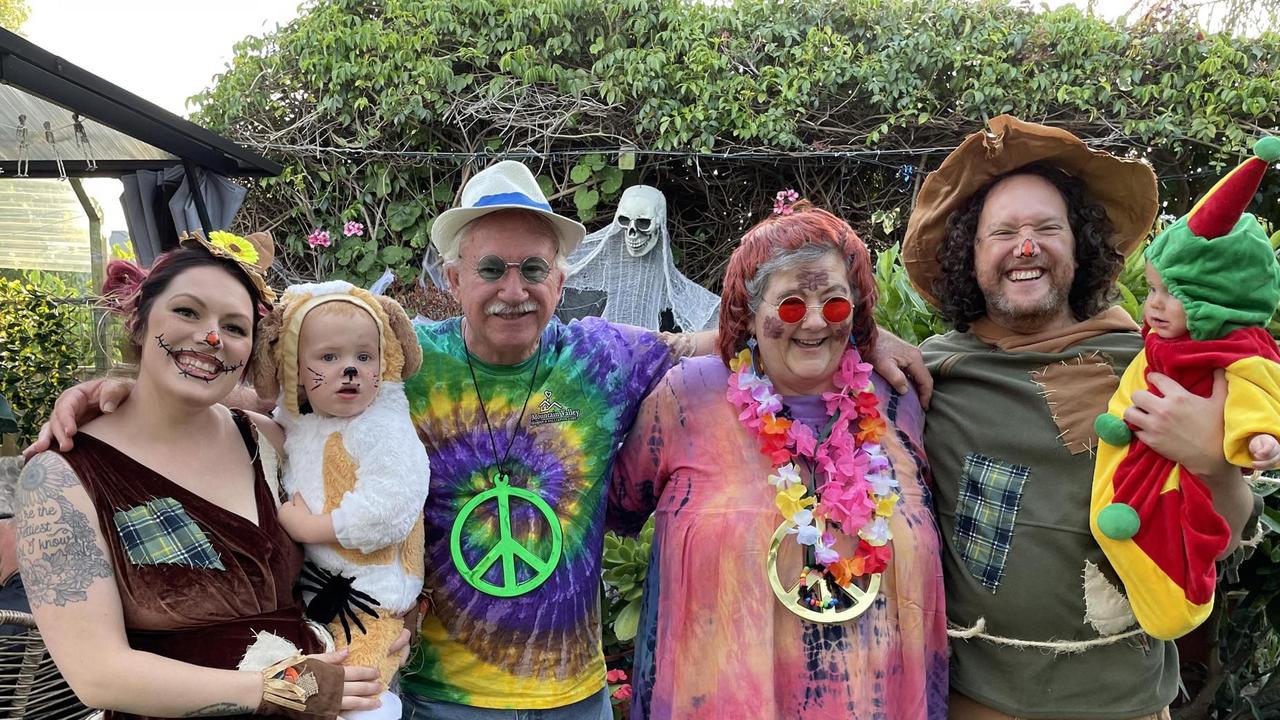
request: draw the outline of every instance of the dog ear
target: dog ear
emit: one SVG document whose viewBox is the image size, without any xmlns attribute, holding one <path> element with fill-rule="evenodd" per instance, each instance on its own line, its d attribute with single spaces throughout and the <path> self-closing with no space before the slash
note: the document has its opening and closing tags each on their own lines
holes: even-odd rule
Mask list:
<svg viewBox="0 0 1280 720">
<path fill-rule="evenodd" d="M 283 322 L 284 304 L 280 303 L 274 306 L 268 314 L 260 320 L 257 329 L 257 340 L 253 354 L 252 385 L 259 398 L 273 402 L 278 399 L 280 389 L 278 377 L 279 361 L 278 343 Z"/>
<path fill-rule="evenodd" d="M 388 319 L 392 332 L 400 346 L 403 354 L 403 363 L 400 380 L 404 381 L 416 374 L 422 363 L 422 352 L 411 321 L 399 303 L 393 299 L 385 296 L 377 296 L 377 299 Z"/>
</svg>

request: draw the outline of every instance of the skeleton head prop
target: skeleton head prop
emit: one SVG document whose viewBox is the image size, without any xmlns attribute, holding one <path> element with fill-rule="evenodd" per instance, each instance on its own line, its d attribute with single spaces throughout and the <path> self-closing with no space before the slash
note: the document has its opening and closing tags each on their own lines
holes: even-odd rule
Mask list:
<svg viewBox="0 0 1280 720">
<path fill-rule="evenodd" d="M 663 313 L 669 309 L 674 325 L 690 333 L 714 326 L 718 315 L 719 297 L 683 275 L 673 262 L 668 230 L 666 199 L 655 187 L 639 185 L 627 188 L 622 195 L 616 215 L 607 226 L 588 235 L 568 259 L 569 271 L 565 283 L 566 295 L 558 314 L 564 322 L 590 315 L 598 315 L 612 322 L 641 326 L 651 330 L 670 329 Z"/>
<path fill-rule="evenodd" d="M 643 185 L 635 185 L 626 189 L 620 199 L 614 222 L 625 231 L 624 241 L 626 249 L 631 256 L 641 257 L 647 254 L 656 246 L 666 223 L 666 201 L 664 195 L 654 187 Z"/>
</svg>

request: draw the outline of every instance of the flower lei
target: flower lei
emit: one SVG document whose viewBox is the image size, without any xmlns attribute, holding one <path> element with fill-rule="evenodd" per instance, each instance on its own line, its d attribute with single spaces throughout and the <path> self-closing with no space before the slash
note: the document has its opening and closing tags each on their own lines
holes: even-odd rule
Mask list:
<svg viewBox="0 0 1280 720">
<path fill-rule="evenodd" d="M 878 412 L 878 401 L 870 381 L 872 366 L 863 362 L 855 346 L 848 346 L 833 377 L 839 390 L 822 394 L 830 419 L 826 437 L 821 441 L 807 425 L 777 415 L 782 409 L 781 397 L 775 393 L 772 383 L 755 372 L 750 348 L 744 349 L 730 363 L 727 398 L 739 411 L 739 420 L 758 437 L 762 451 L 776 466 L 767 481 L 778 489 L 775 502 L 800 544 L 813 547 L 815 560 L 836 583 L 847 588 L 853 578 L 883 572 L 892 554 L 889 520 L 899 499 L 898 484 L 888 460 L 880 448 L 880 440 L 888 426 Z M 824 472 L 827 480 L 817 491 L 817 497 L 809 495 L 794 460 L 797 456 L 808 459 Z M 836 539 L 825 529 L 829 523 L 843 530 L 857 527 L 857 544 L 852 557 L 842 558 L 833 548 Z"/>
</svg>

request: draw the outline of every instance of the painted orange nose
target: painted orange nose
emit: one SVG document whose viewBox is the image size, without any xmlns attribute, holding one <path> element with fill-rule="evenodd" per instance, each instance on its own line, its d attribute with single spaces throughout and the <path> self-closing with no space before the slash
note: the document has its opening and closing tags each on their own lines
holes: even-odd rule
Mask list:
<svg viewBox="0 0 1280 720">
<path fill-rule="evenodd" d="M 205 343 L 211 347 L 217 348 L 216 347 L 220 346 L 221 342 L 219 335 L 216 331 L 209 331 L 204 338 Z"/>
<path fill-rule="evenodd" d="M 1032 241 L 1028 239 L 1025 239 L 1019 251 L 1019 257 L 1030 257 L 1034 255 L 1034 247 Z"/>
</svg>

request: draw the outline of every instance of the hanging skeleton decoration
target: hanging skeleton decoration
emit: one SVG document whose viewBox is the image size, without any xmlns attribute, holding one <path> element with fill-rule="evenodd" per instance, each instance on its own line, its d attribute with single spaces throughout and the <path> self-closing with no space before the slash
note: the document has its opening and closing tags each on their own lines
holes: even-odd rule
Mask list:
<svg viewBox="0 0 1280 720">
<path fill-rule="evenodd" d="M 566 294 L 557 315 L 564 321 L 595 314 L 614 322 L 636 325 L 653 330 L 673 330 L 662 325 L 663 310 L 669 310 L 675 325 L 682 331 L 692 332 L 715 326 L 718 320 L 719 298 L 679 272 L 673 261 L 666 221 L 666 200 L 662 193 L 652 186 L 638 185 L 627 188 L 622 195 L 613 223 L 589 235 L 568 259 L 570 267 L 565 284 Z"/>
<path fill-rule="evenodd" d="M 44 136 L 45 140 L 51 147 L 60 180 L 66 180 L 67 176 L 62 158 L 59 150 L 54 132 L 49 121 L 43 121 Z"/>
<path fill-rule="evenodd" d="M 29 167 L 30 145 L 28 137 L 29 129 L 26 124 L 26 115 L 21 113 L 18 117 L 18 125 L 16 128 L 17 150 L 17 169 L 15 177 L 22 178 L 28 177 Z"/>
<path fill-rule="evenodd" d="M 82 117 L 77 113 L 73 113 L 72 118 L 75 143 L 86 160 L 86 169 L 92 171 L 97 169 L 96 158 Z"/>
</svg>

